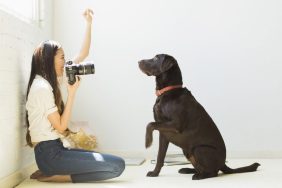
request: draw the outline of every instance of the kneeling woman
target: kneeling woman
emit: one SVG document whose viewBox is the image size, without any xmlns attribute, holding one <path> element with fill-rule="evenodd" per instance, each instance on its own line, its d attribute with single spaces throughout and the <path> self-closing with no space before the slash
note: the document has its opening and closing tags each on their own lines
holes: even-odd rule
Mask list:
<svg viewBox="0 0 282 188">
<path fill-rule="evenodd" d="M 59 87 L 58 78 L 63 75 L 64 65 L 65 61 L 64 56 L 64 52 L 61 46 L 56 41 L 44 41 L 36 48 L 32 58 L 32 64 L 30 77 L 27 92 L 27 101 L 26 105 L 27 111 L 27 123 L 28 127 L 27 136 L 27 141 L 29 145 L 34 147 L 36 162 L 39 170 L 30 177 L 40 181 L 61 182 L 84 182 L 105 180 L 117 177 L 124 171 L 125 163 L 123 159 L 119 157 L 111 155 L 98 153 L 90 151 L 65 148 L 60 140 L 61 134 L 67 129 L 71 114 L 72 107 L 76 92 L 79 86 L 79 79 L 72 85 L 68 85 L 68 95 L 66 104 L 63 103 Z M 81 52 L 73 61 L 80 62 L 85 58 L 90 46 L 90 26 L 87 25 L 88 32 L 86 32 L 86 36 Z M 91 10 L 87 10 L 85 14 L 87 24 L 91 24 L 92 19 Z"/>
</svg>

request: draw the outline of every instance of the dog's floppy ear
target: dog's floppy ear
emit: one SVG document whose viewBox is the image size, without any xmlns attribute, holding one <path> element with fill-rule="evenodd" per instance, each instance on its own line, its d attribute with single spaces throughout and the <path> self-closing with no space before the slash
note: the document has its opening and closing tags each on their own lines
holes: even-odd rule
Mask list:
<svg viewBox="0 0 282 188">
<path fill-rule="evenodd" d="M 161 68 L 161 72 L 164 72 L 170 69 L 173 65 L 177 64 L 176 58 L 175 60 L 172 56 L 166 55 L 162 63 Z"/>
</svg>

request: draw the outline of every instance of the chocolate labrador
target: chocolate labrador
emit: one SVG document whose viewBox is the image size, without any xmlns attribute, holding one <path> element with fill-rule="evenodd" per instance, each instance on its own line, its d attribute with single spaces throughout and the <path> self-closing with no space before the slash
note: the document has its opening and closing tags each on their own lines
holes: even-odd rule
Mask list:
<svg viewBox="0 0 282 188">
<path fill-rule="evenodd" d="M 248 172 L 256 171 L 259 165 L 261 164 L 255 163 L 249 166 L 233 169 L 229 168 L 225 163 L 226 157 L 226 150 L 224 141 L 217 127 L 212 119 L 201 104 L 197 101 L 188 89 L 182 86 L 182 77 L 180 69 L 176 60 L 171 56 L 164 54 L 160 54 L 153 57 L 155 58 L 138 61 L 140 70 L 149 76 L 156 76 L 156 92 L 157 98 L 153 108 L 155 122 L 151 122 L 147 125 L 146 132 L 146 140 L 145 144 L 146 148 L 150 147 L 152 143 L 154 130 L 159 130 L 159 149 L 157 159 L 157 163 L 153 171 L 148 172 L 147 176 L 153 177 L 158 176 L 163 165 L 167 149 L 170 142 L 181 148 L 186 158 L 190 161 L 194 168 L 183 168 L 179 170 L 179 173 L 186 174 L 194 174 L 192 178 L 194 180 L 216 177 L 219 171 L 221 171 L 226 174 Z"/>
</svg>

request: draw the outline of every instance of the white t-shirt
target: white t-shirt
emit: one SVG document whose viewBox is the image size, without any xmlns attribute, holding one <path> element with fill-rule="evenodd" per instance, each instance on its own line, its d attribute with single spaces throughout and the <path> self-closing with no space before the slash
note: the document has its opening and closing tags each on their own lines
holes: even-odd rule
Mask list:
<svg viewBox="0 0 282 188">
<path fill-rule="evenodd" d="M 50 114 L 58 110 L 57 106 L 56 106 L 52 88 L 48 81 L 42 77 L 38 75 L 36 75 L 35 79 L 34 79 L 30 89 L 26 105 L 26 108 L 28 112 L 28 118 L 30 126 L 29 127 L 30 134 L 32 142 L 37 142 L 49 140 L 53 140 L 62 137 L 53 127 L 49 121 L 47 117 Z"/>
</svg>

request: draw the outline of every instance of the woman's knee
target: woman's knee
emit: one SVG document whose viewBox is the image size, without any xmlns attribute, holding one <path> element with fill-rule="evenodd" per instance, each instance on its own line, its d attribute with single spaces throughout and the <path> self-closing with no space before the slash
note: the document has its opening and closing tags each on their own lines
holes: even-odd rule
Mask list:
<svg viewBox="0 0 282 188">
<path fill-rule="evenodd" d="M 114 159 L 113 161 L 112 159 L 112 163 L 114 174 L 115 172 L 115 177 L 117 177 L 121 175 L 125 169 L 125 163 L 124 159 L 115 156 Z"/>
<path fill-rule="evenodd" d="M 125 163 L 124 159 L 120 158 L 119 159 L 117 162 L 118 168 L 117 177 L 121 175 L 125 169 Z"/>
</svg>

